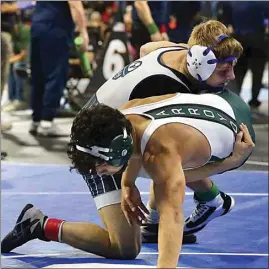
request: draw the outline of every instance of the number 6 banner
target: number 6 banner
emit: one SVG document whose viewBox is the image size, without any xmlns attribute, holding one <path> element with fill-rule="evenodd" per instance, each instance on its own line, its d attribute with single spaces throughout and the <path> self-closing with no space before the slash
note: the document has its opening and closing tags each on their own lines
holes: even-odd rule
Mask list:
<svg viewBox="0 0 269 269">
<path fill-rule="evenodd" d="M 123 22 L 115 21 L 111 31 L 110 36 L 104 44 L 104 49 L 100 52 L 101 54 L 97 56 L 97 67 L 83 95 L 82 105 L 84 105 L 86 100 L 88 100 L 98 89 L 101 86 L 110 78 L 130 63 L 130 57 L 128 49 L 128 41 L 124 23 Z"/>
</svg>

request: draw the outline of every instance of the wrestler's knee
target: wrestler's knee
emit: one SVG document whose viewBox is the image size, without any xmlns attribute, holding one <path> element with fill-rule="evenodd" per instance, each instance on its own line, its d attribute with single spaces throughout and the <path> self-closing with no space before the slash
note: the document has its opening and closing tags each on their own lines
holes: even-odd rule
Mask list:
<svg viewBox="0 0 269 269">
<path fill-rule="evenodd" d="M 123 259 L 135 259 L 139 253 L 141 249 L 141 234 L 139 225 L 134 225 L 130 226 L 127 221 L 125 217 L 121 208 L 121 175 L 115 175 L 112 179 L 111 176 L 103 176 L 101 182 L 97 177 L 94 181 L 94 184 L 92 184 L 92 178 L 88 177 L 84 178 L 89 186 L 95 202 L 97 208 L 101 218 L 108 232 L 111 249 L 112 258 Z"/>
<path fill-rule="evenodd" d="M 99 209 L 99 213 L 106 227 L 109 234 L 110 242 L 111 246 L 114 250 L 113 252 L 117 255 L 116 259 L 135 259 L 139 253 L 141 249 L 141 243 L 142 245 L 141 237 L 140 228 L 137 224 L 130 226 L 127 221 L 121 209 L 120 203 L 112 204 L 105 207 Z"/>
<path fill-rule="evenodd" d="M 127 238 L 118 238 L 117 243 L 118 248 L 119 252 L 119 259 L 135 259 L 138 255 L 140 253 L 142 244 L 141 241 L 140 237 L 135 237 L 137 238 L 131 237 Z"/>
</svg>

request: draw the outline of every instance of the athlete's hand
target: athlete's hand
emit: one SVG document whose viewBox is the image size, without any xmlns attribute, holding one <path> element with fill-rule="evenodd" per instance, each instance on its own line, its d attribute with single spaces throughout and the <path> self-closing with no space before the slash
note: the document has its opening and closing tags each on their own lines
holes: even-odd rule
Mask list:
<svg viewBox="0 0 269 269">
<path fill-rule="evenodd" d="M 232 154 L 229 158 L 229 160 L 233 166 L 234 167 L 236 167 L 242 164 L 249 156 L 252 152 L 255 146 L 254 142 L 253 142 L 247 127 L 244 123 L 240 125 L 240 130 L 241 130 L 237 135 Z"/>
<path fill-rule="evenodd" d="M 135 223 L 142 225 L 142 220 L 146 219 L 145 213 L 149 215 L 149 213 L 146 207 L 143 203 L 141 199 L 140 193 L 138 189 L 135 185 L 131 186 L 122 186 L 122 194 L 121 207 L 126 218 L 130 226 Z"/>
<path fill-rule="evenodd" d="M 89 42 L 89 37 L 88 33 L 86 29 L 85 29 L 81 31 L 80 36 L 82 37 L 83 41 L 83 45 L 81 47 L 81 51 L 86 52 L 88 50 Z"/>
<path fill-rule="evenodd" d="M 160 32 L 157 32 L 155 33 L 151 35 L 150 34 L 150 38 L 152 42 L 161 41 L 163 40 L 163 38 Z"/>
<path fill-rule="evenodd" d="M 162 32 L 164 33 L 161 33 L 162 39 L 164 41 L 169 41 L 169 37 L 166 32 Z"/>
</svg>

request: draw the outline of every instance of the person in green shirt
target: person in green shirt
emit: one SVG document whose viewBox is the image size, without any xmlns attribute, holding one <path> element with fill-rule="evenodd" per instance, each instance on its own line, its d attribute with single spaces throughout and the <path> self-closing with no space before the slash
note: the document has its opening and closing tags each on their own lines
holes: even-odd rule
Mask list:
<svg viewBox="0 0 269 269">
<path fill-rule="evenodd" d="M 17 15 L 17 19 L 12 32 L 11 32 L 13 47 L 13 54 L 10 58 L 9 63 L 10 61 L 10 69 L 8 81 L 8 94 L 9 100 L 8 104 L 4 107 L 3 111 L 8 112 L 19 110 L 23 109 L 27 107 L 27 105 L 24 99 L 24 82 L 22 77 L 17 74 L 17 70 L 20 69 L 25 68 L 28 62 L 28 55 L 30 40 L 30 27 L 20 20 L 20 15 Z"/>
</svg>

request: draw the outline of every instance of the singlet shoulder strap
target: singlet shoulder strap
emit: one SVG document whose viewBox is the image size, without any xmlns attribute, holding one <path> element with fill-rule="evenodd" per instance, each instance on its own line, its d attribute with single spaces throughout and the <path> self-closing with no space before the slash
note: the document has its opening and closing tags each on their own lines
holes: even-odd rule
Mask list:
<svg viewBox="0 0 269 269">
<path fill-rule="evenodd" d="M 161 47 L 155 50 L 168 50 L 166 51 L 171 50 L 188 50 L 188 48 L 180 45 L 176 45 L 172 46 L 169 46 Z"/>
</svg>

